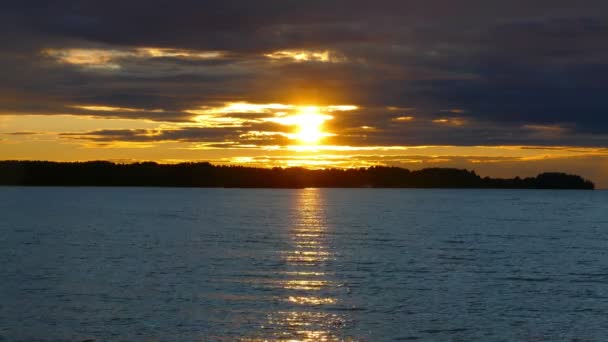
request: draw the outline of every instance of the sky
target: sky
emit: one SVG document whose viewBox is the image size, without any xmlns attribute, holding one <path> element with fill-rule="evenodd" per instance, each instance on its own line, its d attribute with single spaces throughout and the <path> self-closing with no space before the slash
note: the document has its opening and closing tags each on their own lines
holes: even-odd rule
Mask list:
<svg viewBox="0 0 608 342">
<path fill-rule="evenodd" d="M 608 104 L 606 97 L 608 66 L 608 1 L 584 1 L 400 0 L 334 0 L 110 1 L 3 1 L 0 5 L 0 134 L 0 159 L 28 159 L 66 161 L 107 160 L 120 162 L 153 161 L 164 163 L 195 161 L 268 167 L 304 166 L 314 168 L 386 165 L 415 169 L 427 167 L 455 167 L 473 169 L 485 177 L 531 176 L 544 171 L 560 171 L 579 174 L 594 181 L 600 187 L 608 189 Z"/>
</svg>

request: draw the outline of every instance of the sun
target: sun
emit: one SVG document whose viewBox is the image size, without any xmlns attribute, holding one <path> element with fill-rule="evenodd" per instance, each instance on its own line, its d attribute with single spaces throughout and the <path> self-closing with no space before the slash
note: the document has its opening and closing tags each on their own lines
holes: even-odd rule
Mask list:
<svg viewBox="0 0 608 342">
<path fill-rule="evenodd" d="M 319 143 L 323 137 L 327 136 L 327 134 L 323 132 L 322 127 L 323 123 L 328 120 L 333 118 L 332 116 L 321 114 L 318 107 L 314 106 L 309 106 L 305 107 L 302 107 L 297 115 L 293 117 L 293 121 L 298 128 L 298 130 L 295 136 L 301 143 L 309 145 L 314 145 Z"/>
<path fill-rule="evenodd" d="M 357 107 L 349 105 L 321 106 L 310 105 L 306 106 L 273 104 L 273 109 L 277 109 L 272 117 L 261 119 L 264 121 L 277 123 L 286 126 L 290 126 L 293 131 L 289 133 L 280 133 L 289 139 L 298 141 L 300 146 L 307 147 L 313 147 L 320 144 L 324 138 L 337 135 L 323 130 L 323 126 L 325 122 L 334 118 L 330 113 L 346 111 L 357 109 Z"/>
</svg>

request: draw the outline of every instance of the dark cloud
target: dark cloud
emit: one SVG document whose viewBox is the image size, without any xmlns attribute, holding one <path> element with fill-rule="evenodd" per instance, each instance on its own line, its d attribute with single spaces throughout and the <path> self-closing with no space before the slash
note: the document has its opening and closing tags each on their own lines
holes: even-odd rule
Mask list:
<svg viewBox="0 0 608 342">
<path fill-rule="evenodd" d="M 58 0 L 7 2 L 0 4 L 0 37 L 4 43 L 0 49 L 0 114 L 69 114 L 152 119 L 162 121 L 188 121 L 192 116 L 184 111 L 204 106 L 218 106 L 225 102 L 355 104 L 363 109 L 353 113 L 337 113 L 334 121 L 327 124 L 340 136 L 333 138 L 335 143 L 397 145 L 435 144 L 466 145 L 510 144 L 606 146 L 608 131 L 608 105 L 604 97 L 608 71 L 608 2 L 592 0 L 575 4 L 571 1 L 462 1 L 364 0 L 304 1 L 283 0 L 169 1 L 96 1 Z M 335 60 L 301 62 L 263 57 L 277 50 L 329 51 Z M 71 64 L 43 52 L 49 50 L 84 49 L 106 51 L 109 57 Z M 186 53 L 160 56 L 136 54 L 144 46 L 198 53 L 219 52 L 218 56 L 197 57 Z M 396 115 L 388 106 L 414 108 L 415 122 L 398 124 L 390 120 Z M 76 109 L 75 104 L 139 109 L 135 111 L 94 112 Z M 216 141 L 218 130 L 191 131 L 191 140 Z M 437 125 L 432 120 L 451 115 L 468 123 L 461 125 Z M 566 128 L 559 132 L 539 129 L 542 125 Z M 167 139 L 179 139 L 185 130 L 168 134 Z M 238 128 L 224 128 L 227 137 L 238 133 Z M 361 126 L 375 126 L 375 131 L 356 131 Z M 136 132 L 123 139 L 145 139 Z M 449 109 L 462 110 L 450 114 Z"/>
<path fill-rule="evenodd" d="M 15 136 L 20 136 L 35 135 L 40 134 L 39 132 L 25 131 L 18 131 L 20 132 L 15 132 L 3 133 L 3 134 Z"/>
<path fill-rule="evenodd" d="M 281 126 L 273 123 L 260 123 L 258 124 L 253 124 L 243 127 L 182 127 L 159 129 L 109 129 L 95 130 L 86 132 L 68 133 L 60 133 L 60 136 L 67 139 L 90 141 L 100 143 L 109 143 L 132 142 L 144 143 L 149 142 L 165 142 L 169 141 L 199 143 L 212 143 L 226 147 L 233 145 L 254 145 L 258 146 L 273 145 L 279 145 L 284 146 L 294 142 L 280 133 L 285 133 L 285 126 Z"/>
<path fill-rule="evenodd" d="M 87 140 L 97 142 L 151 142 L 174 141 L 199 142 L 212 142 L 223 141 L 238 134 L 234 129 L 221 128 L 186 128 L 180 129 L 155 130 L 141 129 L 108 129 L 91 131 L 79 133 L 61 133 L 60 136 L 70 139 Z"/>
</svg>

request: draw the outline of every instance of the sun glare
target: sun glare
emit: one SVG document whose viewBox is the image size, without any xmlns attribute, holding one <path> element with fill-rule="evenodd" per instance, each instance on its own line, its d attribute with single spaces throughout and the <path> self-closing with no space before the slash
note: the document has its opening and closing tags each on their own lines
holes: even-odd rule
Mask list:
<svg viewBox="0 0 608 342">
<path fill-rule="evenodd" d="M 332 116 L 320 114 L 318 106 L 309 106 L 301 109 L 299 114 L 293 117 L 294 123 L 298 126 L 298 130 L 296 136 L 299 141 L 305 144 L 313 145 L 319 143 L 322 138 L 326 135 L 322 130 L 322 126 L 325 121 L 333 118 Z"/>
<path fill-rule="evenodd" d="M 359 108 L 354 105 L 328 105 L 324 106 L 271 103 L 264 104 L 244 102 L 230 102 L 218 107 L 206 106 L 188 110 L 184 112 L 195 115 L 191 118 L 201 127 L 241 127 L 245 128 L 250 124 L 256 124 L 270 122 L 289 127 L 289 129 L 280 128 L 274 131 L 260 131 L 252 130 L 240 133 L 240 137 L 246 137 L 266 135 L 271 136 L 281 136 L 298 143 L 289 147 L 299 147 L 298 151 L 316 149 L 324 138 L 337 135 L 323 130 L 325 122 L 334 118 L 333 113 L 353 111 Z M 248 114 L 252 114 L 250 118 Z M 270 148 L 266 146 L 262 148 Z"/>
</svg>

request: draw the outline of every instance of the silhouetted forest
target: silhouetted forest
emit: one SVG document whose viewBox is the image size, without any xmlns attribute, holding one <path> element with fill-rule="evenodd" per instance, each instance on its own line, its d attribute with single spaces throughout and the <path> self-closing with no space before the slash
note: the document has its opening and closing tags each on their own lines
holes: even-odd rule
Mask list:
<svg viewBox="0 0 608 342">
<path fill-rule="evenodd" d="M 118 164 L 102 161 L 60 163 L 44 161 L 0 161 L 0 185 L 57 186 L 139 186 L 194 187 L 290 188 L 317 187 L 336 187 L 357 188 L 361 187 L 428 188 L 485 188 L 566 189 L 594 189 L 593 183 L 578 176 L 561 173 L 542 173 L 535 177 L 526 178 L 500 179 L 479 176 L 473 171 L 448 168 L 430 168 L 413 171 L 396 167 L 382 167 L 378 166 L 366 168 L 311 170 L 303 168 L 259 168 L 236 166 L 217 166 L 207 163 L 158 164 L 153 162 L 126 164 Z"/>
</svg>

